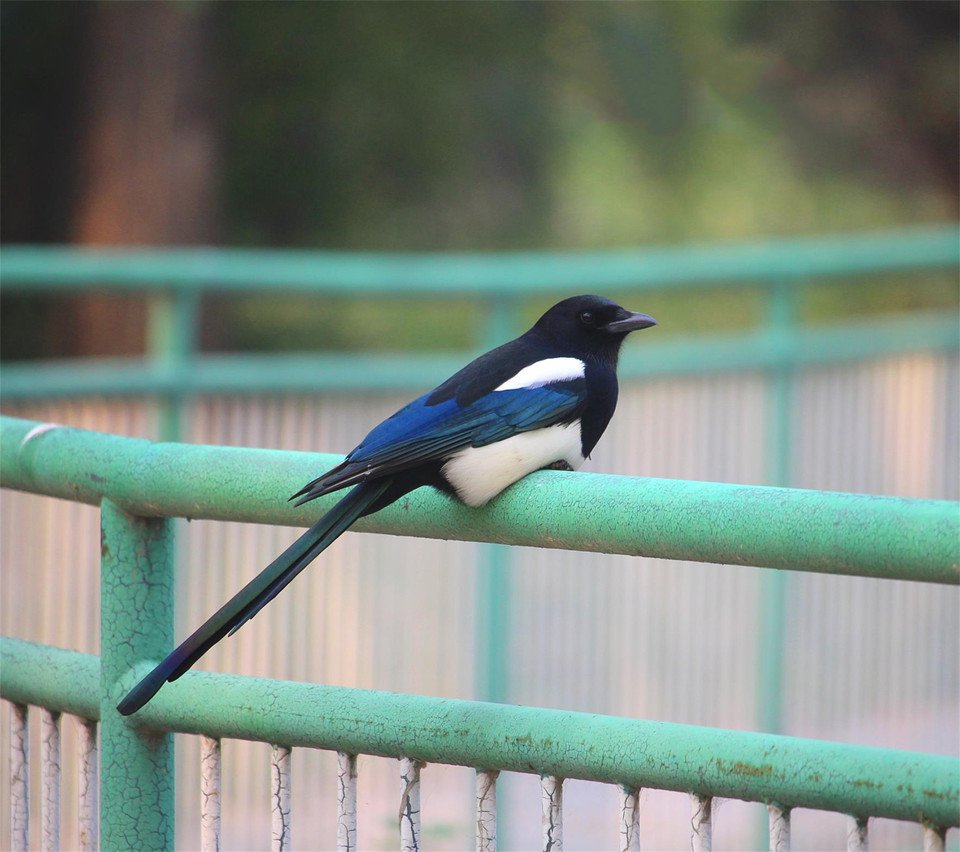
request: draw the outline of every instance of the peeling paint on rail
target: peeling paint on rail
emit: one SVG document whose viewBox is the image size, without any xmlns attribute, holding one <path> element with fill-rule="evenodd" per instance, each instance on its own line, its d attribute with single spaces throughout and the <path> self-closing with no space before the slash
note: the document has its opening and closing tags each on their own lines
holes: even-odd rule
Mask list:
<svg viewBox="0 0 960 852">
<path fill-rule="evenodd" d="M 954 502 L 715 483 L 545 471 L 531 475 L 479 510 L 460 506 L 428 489 L 419 489 L 402 502 L 356 523 L 354 530 L 544 547 L 952 584 L 960 584 L 960 512 Z M 318 474 L 339 461 L 339 456 L 197 445 L 163 444 L 63 427 L 45 432 L 20 450 L 21 438 L 38 425 L 31 421 L 3 417 L 0 422 L 0 486 L 95 504 L 109 498 L 130 514 L 148 517 L 166 516 L 307 526 L 338 497 L 334 496 L 299 509 L 291 509 L 285 498 L 302 484 L 306 470 Z"/>
<path fill-rule="evenodd" d="M 763 734 L 537 708 L 493 704 L 190 671 L 163 691 L 132 719 L 144 729 L 271 742 L 434 763 L 476 766 L 620 784 L 632 789 L 646 787 L 806 808 L 921 822 L 937 831 L 960 824 L 960 762 L 951 757 Z M 3 666 L 2 697 L 19 704 L 38 704 L 64 712 L 77 705 L 75 694 L 95 693 L 100 670 L 96 657 L 5 638 L 0 645 Z M 130 670 L 118 686 L 133 685 L 150 666 L 147 661 Z M 774 766 L 773 772 L 726 772 L 727 766 Z"/>
</svg>

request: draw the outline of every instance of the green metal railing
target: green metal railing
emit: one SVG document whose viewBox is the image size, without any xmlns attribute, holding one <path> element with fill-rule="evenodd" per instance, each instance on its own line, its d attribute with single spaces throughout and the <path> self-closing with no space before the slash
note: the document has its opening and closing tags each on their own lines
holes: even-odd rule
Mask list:
<svg viewBox="0 0 960 852">
<path fill-rule="evenodd" d="M 148 346 L 143 358 L 0 364 L 0 384 L 5 401 L 100 395 L 147 395 L 160 400 L 158 436 L 171 441 L 179 438 L 186 403 L 195 395 L 211 393 L 362 392 L 377 389 L 424 389 L 460 367 L 471 353 L 402 353 L 389 356 L 352 353 L 214 355 L 200 352 L 197 332 L 203 294 L 297 293 L 385 297 L 476 298 L 485 308 L 476 350 L 488 348 L 517 333 L 517 305 L 529 296 L 587 291 L 631 293 L 752 286 L 765 294 L 765 310 L 757 327 L 731 335 L 724 333 L 645 346 L 642 353 L 625 352 L 620 371 L 623 378 L 733 370 L 760 370 L 768 374 L 771 400 L 767 430 L 767 482 L 789 485 L 792 411 L 796 372 L 806 366 L 920 351 L 955 351 L 960 345 L 960 330 L 954 316 L 921 312 L 826 326 L 802 325 L 797 314 L 802 285 L 818 280 L 841 281 L 871 275 L 956 269 L 960 263 L 960 239 L 955 225 L 911 231 L 723 246 L 686 246 L 670 249 L 458 255 L 424 255 L 200 249 L 116 250 L 5 246 L 0 253 L 0 282 L 5 293 L 66 293 L 92 290 L 138 294 L 148 299 Z M 509 551 L 495 544 L 488 548 L 478 603 L 481 660 L 478 693 L 491 700 L 506 700 L 509 613 L 503 608 Z M 789 575 L 770 571 L 762 577 L 758 685 L 759 728 L 769 731 L 781 730 L 783 630 Z M 701 513 L 690 513 L 707 524 L 718 490 L 695 497 L 696 483 L 677 483 L 675 492 L 661 483 L 651 490 L 644 525 L 661 523 L 664 499 L 699 500 Z M 749 530 L 727 513 L 729 536 L 706 549 L 728 562 L 741 562 L 745 538 L 765 529 L 760 521 Z M 514 518 L 498 513 L 481 540 L 542 542 L 543 528 L 513 529 Z M 823 553 L 814 570 L 862 571 L 861 553 L 849 560 Z M 421 521 L 438 525 L 457 538 L 465 519 L 452 509 Z M 632 553 L 630 542 L 608 540 L 610 524 L 593 532 L 596 549 Z M 292 524 L 296 515 L 259 506 L 244 517 Z M 813 496 L 798 517 L 820 518 L 819 532 L 829 533 L 830 504 L 817 515 Z M 752 564 L 779 565 L 770 550 L 756 553 Z M 794 530 L 793 541 L 812 541 L 817 529 Z M 668 542 L 684 531 L 667 529 L 659 540 Z M 632 519 L 618 518 L 623 530 L 635 530 Z M 837 555 L 848 545 L 828 537 Z M 205 505 L 216 514 L 222 494 Z M 890 562 L 887 576 L 901 576 L 897 564 Z"/>
<path fill-rule="evenodd" d="M 551 830 L 559 832 L 561 779 L 580 778 L 618 784 L 634 810 L 642 786 L 689 792 L 709 819 L 711 797 L 732 797 L 768 803 L 780 842 L 787 836 L 790 808 L 820 808 L 850 814 L 861 836 L 871 815 L 921 822 L 931 848 L 941 847 L 947 828 L 960 824 L 960 764 L 953 758 L 692 726 L 193 672 L 166 688 L 138 715 L 128 720 L 116 714 L 115 703 L 172 644 L 172 516 L 304 525 L 324 506 L 293 510 L 280 498 L 299 482 L 305 465 L 324 470 L 338 457 L 276 451 L 161 444 L 4 417 L 0 423 L 0 486 L 102 506 L 101 657 L 95 657 L 10 639 L 3 640 L 3 698 L 101 722 L 101 841 L 103 848 L 170 848 L 174 838 L 172 732 L 234 738 L 402 758 L 413 768 L 430 761 L 475 767 L 484 779 L 499 770 L 539 773 L 551 782 Z M 960 515 L 952 502 L 542 471 L 515 485 L 485 510 L 466 510 L 430 492 L 415 492 L 401 510 L 394 506 L 357 524 L 361 530 L 766 566 L 952 584 L 960 584 Z M 419 839 L 419 823 L 411 823 L 412 842 Z M 634 822 L 620 836 L 635 836 Z"/>
<path fill-rule="evenodd" d="M 739 370 L 765 370 L 772 384 L 767 439 L 767 483 L 790 485 L 789 455 L 795 373 L 800 367 L 916 351 L 956 351 L 960 346 L 960 329 L 954 316 L 923 312 L 817 327 L 800 324 L 798 306 L 801 285 L 823 279 L 838 281 L 869 275 L 954 269 L 960 265 L 960 236 L 954 224 L 885 233 L 657 249 L 479 254 L 410 254 L 210 249 L 87 249 L 67 247 L 4 246 L 0 254 L 0 284 L 6 294 L 70 293 L 91 290 L 139 294 L 148 299 L 148 339 L 145 357 L 0 364 L 0 386 L 6 402 L 57 397 L 147 395 L 159 400 L 158 437 L 178 441 L 186 402 L 198 394 L 360 392 L 403 389 L 423 391 L 459 369 L 468 358 L 517 334 L 518 303 L 534 295 L 568 295 L 573 291 L 641 293 L 751 286 L 764 292 L 766 309 L 757 328 L 644 346 L 642 353 L 625 351 L 619 371 L 622 378 Z M 483 302 L 478 349 L 467 353 L 395 353 L 390 356 L 331 352 L 308 354 L 202 354 L 197 350 L 201 296 L 212 293 L 241 295 L 255 293 L 444 298 L 475 297 Z M 478 623 L 485 655 L 479 693 L 491 700 L 507 699 L 505 580 L 509 555 L 500 547 L 487 550 L 484 588 L 478 596 Z M 763 579 L 759 712 L 763 730 L 781 730 L 780 679 L 787 576 L 774 573 Z"/>
<path fill-rule="evenodd" d="M 700 561 L 950 584 L 960 584 L 960 517 L 953 502 L 585 473 L 540 472 L 480 512 L 454 503 L 428 489 L 418 489 L 398 504 L 356 522 L 351 530 Z M 107 498 L 132 516 L 189 518 L 307 526 L 336 501 L 335 495 L 294 510 L 286 499 L 307 470 L 322 472 L 343 459 L 338 455 L 152 442 L 3 417 L 0 456 L 2 486 L 97 505 Z"/>
<path fill-rule="evenodd" d="M 481 349 L 499 343 L 518 331 L 516 303 L 537 295 L 563 295 L 586 290 L 637 293 L 753 285 L 769 294 L 766 321 L 752 331 L 672 342 L 656 348 L 656 358 L 625 354 L 620 373 L 626 377 L 740 369 L 775 369 L 925 349 L 957 349 L 960 335 L 954 317 L 923 313 L 832 327 L 803 328 L 796 319 L 796 286 L 822 278 L 843 279 L 881 273 L 948 269 L 960 266 L 960 239 L 955 225 L 911 231 L 737 245 L 689 246 L 667 249 L 431 255 L 205 249 L 115 250 L 50 247 L 5 246 L 0 253 L 0 283 L 6 293 L 124 292 L 149 296 L 148 351 L 144 359 L 105 359 L 0 365 L 4 397 L 10 400 L 57 396 L 154 394 L 173 409 L 192 394 L 426 388 L 461 367 L 469 353 L 394 354 L 387 358 L 359 353 L 198 355 L 198 318 L 201 294 L 297 293 L 380 297 L 389 299 L 478 297 L 486 306 L 486 325 L 477 342 Z M 168 429 L 161 437 L 176 438 Z"/>
</svg>

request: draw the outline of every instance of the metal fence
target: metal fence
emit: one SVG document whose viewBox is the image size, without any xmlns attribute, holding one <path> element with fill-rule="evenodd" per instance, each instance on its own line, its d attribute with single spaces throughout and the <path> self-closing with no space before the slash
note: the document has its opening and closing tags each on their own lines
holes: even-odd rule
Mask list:
<svg viewBox="0 0 960 852">
<path fill-rule="evenodd" d="M 365 429 L 404 402 L 410 391 L 440 380 L 472 353 L 369 357 L 354 354 L 229 356 L 196 353 L 195 327 L 200 292 L 418 293 L 453 299 L 470 292 L 488 326 L 475 342 L 481 349 L 513 334 L 516 306 L 529 296 L 612 289 L 643 307 L 641 293 L 676 288 L 695 298 L 712 289 L 752 286 L 769 298 L 757 325 L 734 338 L 720 333 L 658 345 L 653 337 L 625 353 L 621 406 L 593 464 L 595 470 L 947 498 L 958 497 L 957 324 L 953 315 L 905 314 L 831 326 L 812 326 L 801 319 L 805 284 L 955 273 L 959 240 L 953 229 L 746 246 L 569 255 L 390 257 L 189 252 L 91 252 L 5 248 L 0 257 L 3 291 L 64 292 L 92 287 L 150 295 L 152 342 L 147 361 L 4 365 L 0 378 L 7 413 L 141 435 L 176 434 L 200 442 L 346 451 Z M 956 748 L 958 618 L 955 589 L 907 582 L 704 566 L 691 562 L 363 536 L 345 539 L 319 570 L 303 576 L 303 593 L 264 611 L 257 628 L 210 655 L 213 668 L 454 697 L 491 699 L 728 727 L 748 727 L 953 754 Z M 96 651 L 97 515 L 90 507 L 6 493 L 3 506 L 4 633 Z M 179 530 L 177 611 L 181 633 L 285 542 L 286 530 L 195 520 Z M 225 749 L 232 782 L 224 793 L 228 846 L 258 848 L 255 802 L 266 799 L 270 781 L 255 768 L 269 760 L 252 745 L 228 742 Z M 431 765 L 429 846 L 461 849 L 469 830 L 464 772 Z M 604 845 L 604 789 L 574 780 L 566 782 L 568 848 Z M 362 846 L 389 846 L 395 828 L 390 819 L 394 772 L 372 758 L 362 770 L 369 814 Z M 535 842 L 523 803 L 536 793 L 522 776 L 506 773 L 499 783 L 501 835 L 521 849 Z M 644 793 L 647 846 L 682 846 L 683 807 L 673 796 Z M 336 801 L 336 761 L 306 749 L 293 764 L 296 787 Z M 817 812 L 801 811 L 792 828 L 801 845 L 831 844 L 842 828 Z M 192 846 L 199 778 L 182 778 L 180 844 Z M 741 806 L 726 801 L 716 848 L 743 847 Z M 870 829 L 874 848 L 903 848 L 911 834 L 881 818 Z M 331 825 L 335 816 L 323 807 L 301 814 L 298 845 L 316 828 Z M 181 763 L 199 762 L 199 742 L 177 745 Z M 65 727 L 65 744 L 72 753 L 74 731 Z M 53 565 L 60 594 L 49 593 Z"/>
<path fill-rule="evenodd" d="M 203 735 L 203 848 L 219 849 L 219 740 L 230 737 L 273 743 L 273 849 L 291 849 L 290 764 L 292 747 L 331 749 L 339 754 L 337 849 L 354 848 L 357 829 L 356 754 L 400 758 L 399 835 L 401 849 L 421 849 L 420 778 L 424 767 L 439 762 L 477 770 L 477 848 L 496 848 L 495 775 L 503 770 L 541 775 L 543 849 L 563 849 L 563 780 L 577 778 L 618 785 L 622 799 L 610 816 L 622 849 L 639 849 L 640 790 L 649 787 L 687 792 L 693 800 L 691 845 L 711 849 L 713 798 L 726 797 L 763 802 L 769 808 L 770 848 L 790 848 L 790 812 L 796 808 L 828 809 L 849 815 L 848 849 L 865 849 L 870 816 L 920 822 L 925 849 L 942 849 L 947 829 L 960 824 L 960 764 L 951 758 L 664 723 L 199 673 L 167 686 L 132 723 L 115 713 L 115 702 L 170 644 L 173 636 L 173 535 L 170 516 L 290 523 L 274 495 L 291 490 L 305 461 L 302 454 L 152 443 L 4 417 L 0 463 L 2 486 L 101 506 L 101 654 L 98 658 L 5 638 L 2 696 L 15 704 L 11 737 L 13 846 L 29 848 L 25 735 L 26 705 L 43 707 L 43 844 L 59 846 L 59 714 L 68 712 L 82 719 L 84 771 L 92 768 L 90 722 L 100 720 L 100 844 L 105 848 L 169 848 L 174 837 L 173 732 Z M 427 493 L 364 520 L 359 527 L 384 532 L 741 564 L 948 584 L 960 583 L 960 521 L 953 503 L 695 482 L 541 473 L 521 483 L 484 511 L 468 511 Z M 81 812 L 89 849 L 96 845 L 88 793 Z"/>
</svg>

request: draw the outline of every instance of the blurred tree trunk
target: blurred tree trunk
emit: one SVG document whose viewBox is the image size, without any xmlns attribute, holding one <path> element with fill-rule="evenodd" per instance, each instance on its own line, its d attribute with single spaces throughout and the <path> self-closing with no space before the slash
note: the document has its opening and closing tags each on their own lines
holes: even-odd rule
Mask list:
<svg viewBox="0 0 960 852">
<path fill-rule="evenodd" d="M 142 246 L 212 242 L 216 229 L 216 182 L 217 152 L 211 73 L 207 57 L 207 4 L 153 2 L 101 3 L 94 9 L 84 89 L 86 93 L 81 134 L 78 196 L 73 218 L 72 239 L 77 244 Z M 78 296 L 59 324 L 66 354 L 118 355 L 141 352 L 144 346 L 145 310 L 140 299 L 96 294 Z"/>
</svg>

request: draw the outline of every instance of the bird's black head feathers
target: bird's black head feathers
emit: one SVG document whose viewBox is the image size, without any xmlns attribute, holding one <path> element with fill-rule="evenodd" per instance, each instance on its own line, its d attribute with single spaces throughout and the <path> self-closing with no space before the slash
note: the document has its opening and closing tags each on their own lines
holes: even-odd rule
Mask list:
<svg viewBox="0 0 960 852">
<path fill-rule="evenodd" d="M 528 334 L 534 337 L 539 337 L 574 354 L 591 355 L 615 364 L 622 343 L 628 333 L 657 325 L 656 320 L 645 314 L 631 312 L 610 300 L 601 296 L 584 295 L 569 298 L 559 302 L 543 314 Z"/>
<path fill-rule="evenodd" d="M 435 405 L 455 397 L 463 405 L 468 405 L 493 390 L 528 365 L 545 358 L 560 357 L 576 357 L 587 363 L 603 364 L 606 369 L 615 369 L 622 341 L 632 331 L 656 325 L 656 321 L 647 315 L 630 312 L 610 300 L 599 296 L 586 295 L 568 298 L 556 304 L 545 313 L 532 328 L 518 338 L 492 350 L 471 362 L 430 393 L 427 405 Z"/>
</svg>

